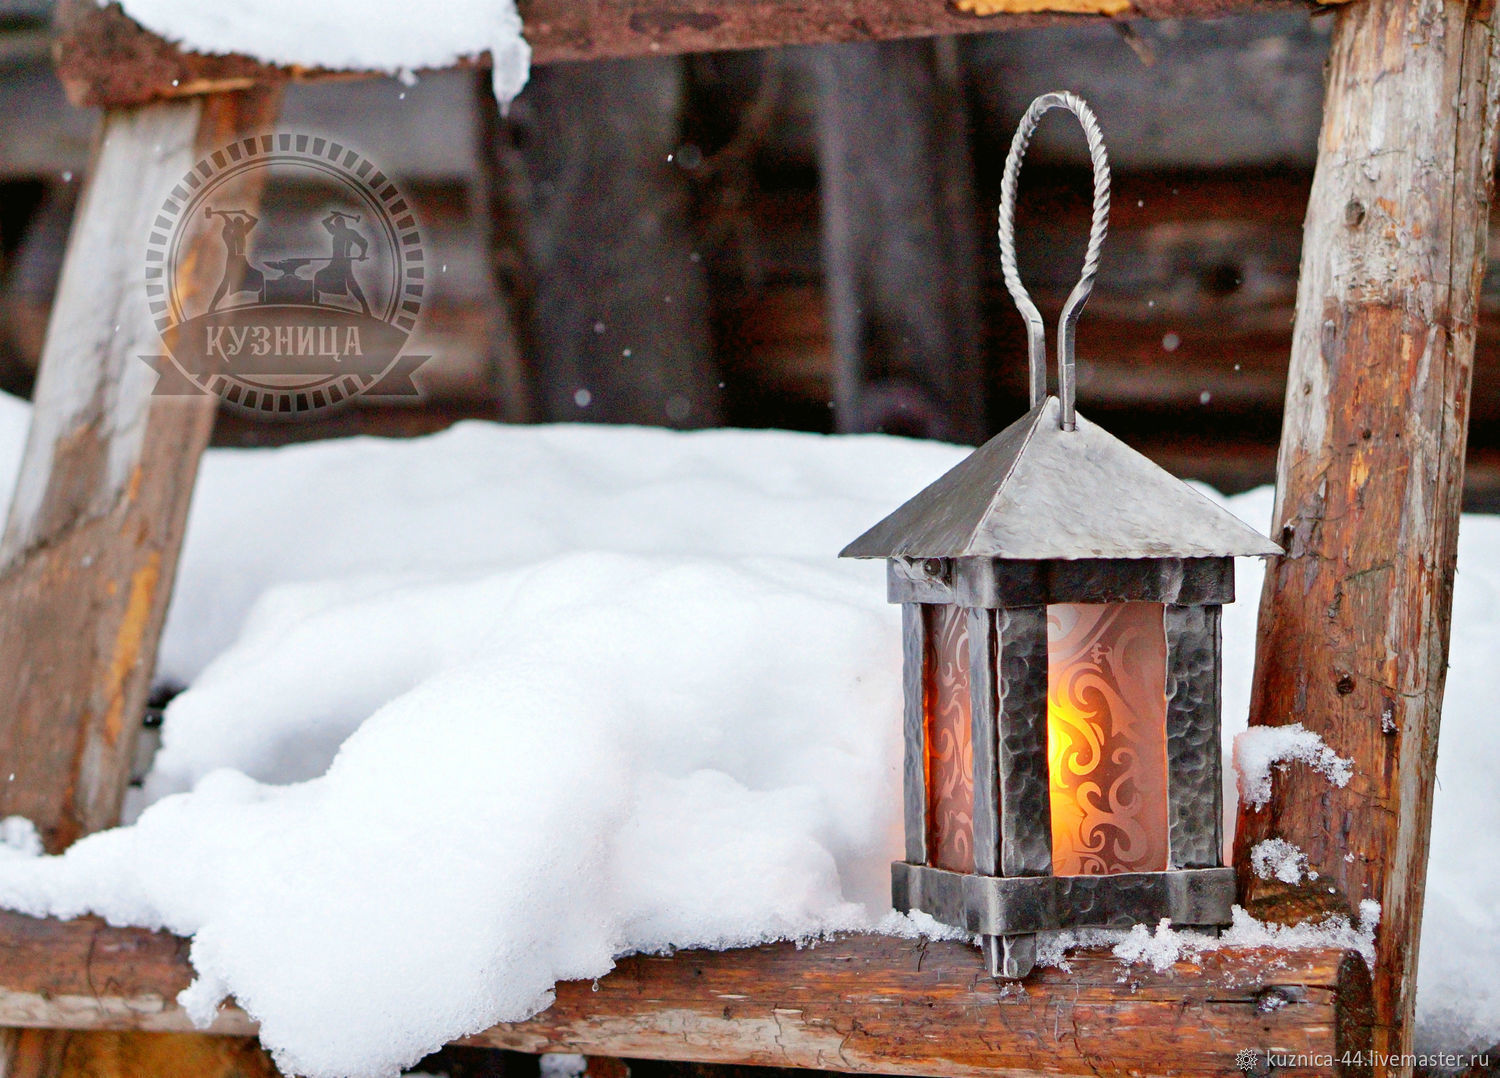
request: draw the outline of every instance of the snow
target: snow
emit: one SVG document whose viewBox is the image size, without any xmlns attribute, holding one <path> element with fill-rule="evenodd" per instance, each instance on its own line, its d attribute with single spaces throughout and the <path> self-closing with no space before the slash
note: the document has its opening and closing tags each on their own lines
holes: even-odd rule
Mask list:
<svg viewBox="0 0 1500 1078">
<path fill-rule="evenodd" d="M 1360 902 L 1359 917 L 1355 923 L 1340 915 L 1332 915 L 1319 922 L 1288 925 L 1267 924 L 1256 920 L 1239 907 L 1234 907 L 1232 924 L 1218 936 L 1186 930 L 1176 932 L 1165 919 L 1153 931 L 1142 925 L 1134 926 L 1113 949 L 1116 956 L 1129 963 L 1147 963 L 1159 972 L 1180 961 L 1193 961 L 1204 952 L 1223 948 L 1246 947 L 1277 947 L 1287 949 L 1336 948 L 1353 950 L 1361 954 L 1370 965 L 1375 961 L 1374 935 L 1380 916 L 1380 904 L 1371 899 Z"/>
<path fill-rule="evenodd" d="M 147 29 L 190 50 L 210 54 L 239 53 L 278 65 L 345 70 L 381 71 L 409 79 L 414 71 L 449 67 L 488 50 L 492 56 L 494 92 L 503 105 L 515 97 L 528 80 L 530 55 L 514 0 L 445 0 L 438 15 L 429 6 L 389 0 L 264 0 L 203 3 L 199 0 L 122 0 L 125 12 Z"/>
<path fill-rule="evenodd" d="M 954 448 L 737 431 L 696 435 L 583 427 L 530 429 L 473 424 L 415 443 L 360 441 L 208 456 L 165 648 L 165 668 L 194 685 L 169 708 L 163 747 L 138 824 L 79 842 L 65 858 L 8 863 L 0 877 L 0 900 L 17 909 L 68 915 L 84 911 L 190 934 L 198 980 L 183 1001 L 201 1021 L 229 991 L 255 1016 L 284 1070 L 312 1075 L 391 1074 L 450 1038 L 543 1008 L 557 979 L 600 977 L 620 952 L 695 945 L 719 947 L 882 925 L 888 916 L 888 860 L 898 840 L 899 723 L 871 720 L 900 710 L 899 636 L 879 565 L 835 559 L 853 521 L 868 521 L 959 454 Z"/>
<path fill-rule="evenodd" d="M 36 828 L 30 820 L 19 816 L 11 816 L 0 819 L 0 857 L 13 856 L 33 857 L 42 853 L 43 849 L 41 838 Z"/>
<path fill-rule="evenodd" d="M 1280 838 L 1270 838 L 1257 843 L 1250 851 L 1251 868 L 1260 879 L 1267 880 L 1274 878 L 1286 883 L 1295 885 L 1305 877 L 1312 882 L 1318 878 L 1318 872 L 1309 868 L 1307 856 L 1298 846 Z"/>
<path fill-rule="evenodd" d="M 1174 930 L 1165 917 L 1152 929 L 1142 924 L 1127 930 L 1087 929 L 1048 933 L 1039 940 L 1037 961 L 1041 965 L 1069 969 L 1068 954 L 1073 948 L 1108 948 L 1125 964 L 1146 964 L 1161 973 L 1180 961 L 1197 963 L 1203 953 L 1228 948 L 1276 947 L 1285 950 L 1336 948 L 1356 951 L 1373 967 L 1375 953 L 1374 936 L 1380 914 L 1380 903 L 1368 899 L 1361 902 L 1356 921 L 1335 913 L 1318 922 L 1289 925 L 1270 924 L 1258 921 L 1237 905 L 1232 908 L 1232 923 L 1217 936 L 1193 930 Z"/>
<path fill-rule="evenodd" d="M 1300 722 L 1285 725 L 1253 727 L 1238 733 L 1233 742 L 1233 764 L 1239 780 L 1239 793 L 1241 800 L 1255 808 L 1263 807 L 1270 798 L 1272 790 L 1271 773 L 1274 765 L 1301 761 L 1321 773 L 1337 786 L 1344 787 L 1352 776 L 1352 761 L 1338 756 L 1315 732 L 1307 730 Z"/>
<path fill-rule="evenodd" d="M 586 1057 L 580 1055 L 555 1053 L 541 1056 L 539 1060 L 539 1066 L 542 1078 L 581 1078 L 586 1072 Z"/>
<path fill-rule="evenodd" d="M 59 916 L 86 912 L 190 935 L 197 980 L 183 1001 L 202 1020 L 229 994 L 254 1015 L 284 1070 L 309 1075 L 394 1075 L 444 1041 L 545 1006 L 557 978 L 598 978 L 622 952 L 811 938 L 840 929 L 963 935 L 889 910 L 887 864 L 900 853 L 899 611 L 885 603 L 882 566 L 836 560 L 841 545 L 964 455 L 961 449 L 889 438 L 580 427 L 517 428 L 474 423 L 411 442 L 359 439 L 206 455 L 163 648 L 162 672 L 189 687 L 168 709 L 163 746 L 132 825 L 86 839 L 61 858 L 38 858 L 29 826 L 0 822 L 0 905 Z M 1491 972 L 1500 962 L 1500 815 L 1489 779 L 1500 765 L 1488 704 L 1500 691 L 1500 519 L 1465 518 L 1419 988 L 1419 1046 L 1463 1050 L 1500 1040 L 1500 1007 Z M 1367 947 L 1378 910 L 1362 909 L 1360 922 L 1275 928 L 1242 915 L 1221 939 L 1147 928 L 1099 936 L 1127 962 L 1175 962 L 1213 946 L 1265 943 Z M 1246 721 L 1259 563 L 1238 566 L 1239 603 L 1225 610 L 1225 746 Z M 1337 749 L 1282 732 L 1274 745 L 1250 738 L 1252 789 L 1292 750 L 1338 778 Z M 26 409 L 0 398 L 0 483 L 15 469 Z M 1260 490 L 1226 502 L 1249 523 L 1266 526 L 1270 495 Z M 1080 938 L 1061 936 L 1043 949 L 1058 960 Z"/>
</svg>

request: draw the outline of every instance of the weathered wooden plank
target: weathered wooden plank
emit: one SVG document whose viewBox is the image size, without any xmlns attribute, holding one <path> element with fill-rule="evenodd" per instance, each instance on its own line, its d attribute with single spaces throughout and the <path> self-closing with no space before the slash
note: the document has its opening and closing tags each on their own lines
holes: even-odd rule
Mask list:
<svg viewBox="0 0 1500 1078">
<path fill-rule="evenodd" d="M 254 1038 L 201 1035 L 197 1033 L 158 1033 L 107 1031 L 72 1032 L 38 1028 L 0 1031 L 0 1078 L 53 1078 L 56 1074 L 77 1078 L 279 1078 L 279 1073 L 266 1052 Z"/>
<path fill-rule="evenodd" d="M 802 53 L 816 77 L 818 150 L 826 289 L 834 351 L 833 396 L 837 429 L 844 432 L 882 431 L 978 444 L 988 435 L 981 350 L 978 216 L 959 66 L 950 46 L 940 42 L 897 41 L 837 45 Z"/>
<path fill-rule="evenodd" d="M 163 197 L 205 150 L 270 121 L 277 90 L 155 105 L 106 118 L 88 183 L 83 191 L 44 345 L 27 446 L 0 547 L 0 678 L 8 705 L 0 715 L 0 754 L 10 775 L 0 786 L 0 815 L 22 815 L 35 822 L 49 851 L 118 821 L 168 600 L 199 455 L 209 439 L 216 397 L 152 397 L 155 375 L 141 358 L 158 344 L 143 285 L 146 239 Z M 0 1070 L 38 1078 L 95 1072 L 93 1046 L 61 1035 L 20 1033 L 0 1045 Z M 176 284 L 188 294 L 212 285 L 213 259 L 187 251 L 183 263 L 197 268 Z M 260 193 L 252 170 L 235 193 L 251 208 Z"/>
<path fill-rule="evenodd" d="M 761 47 L 798 43 L 850 42 L 969 33 L 1078 21 L 1126 18 L 1208 18 L 1226 14 L 1294 9 L 1307 6 L 1294 0 L 995 0 L 964 0 L 973 10 L 942 0 L 795 0 L 605 0 L 581 5 L 572 0 L 521 0 L 519 5 L 536 64 Z M 154 100 L 294 81 L 368 76 L 375 73 L 273 66 L 242 55 L 209 55 L 187 52 L 133 22 L 116 3 L 100 7 L 91 0 L 62 0 L 58 6 L 57 69 L 70 98 L 77 104 L 121 108 Z M 470 62 L 481 65 L 488 61 L 482 54 Z"/>
<path fill-rule="evenodd" d="M 0 1029 L 0 1078 L 52 1078 L 60 1072 L 72 1034 L 50 1029 Z"/>
<path fill-rule="evenodd" d="M 97 1031 L 85 1036 L 75 1035 L 68 1038 L 63 1073 L 76 1078 L 245 1078 L 280 1078 L 280 1073 L 263 1047 L 252 1038 L 214 1037 L 195 1034 Z"/>
<path fill-rule="evenodd" d="M 155 375 L 140 356 L 155 351 L 158 341 L 143 287 L 145 240 L 163 196 L 196 161 L 200 146 L 215 145 L 271 115 L 268 92 L 157 106 L 108 118 L 74 228 L 43 354 L 26 451 L 0 547 L 0 679 L 10 704 L 0 717 L 0 756 L 15 774 L 0 786 L 0 815 L 22 814 L 36 823 L 49 850 L 59 850 L 81 835 L 117 822 L 199 456 L 211 430 L 215 397 L 152 397 Z M 206 256 L 195 261 L 203 276 L 178 283 L 185 290 L 203 287 L 216 269 Z M 242 195 L 248 205 L 257 196 L 251 171 Z"/>
<path fill-rule="evenodd" d="M 1299 720 L 1355 765 L 1354 778 L 1341 790 L 1298 768 L 1276 778 L 1269 808 L 1241 813 L 1236 854 L 1247 902 L 1260 915 L 1290 917 L 1373 898 L 1381 903 L 1375 984 L 1378 1051 L 1409 1052 L 1438 730 L 1446 667 L 1478 291 L 1486 260 L 1486 229 L 1500 109 L 1500 55 L 1489 9 L 1446 0 L 1368 0 L 1341 10 L 1334 30 L 1324 125 L 1308 214 L 1278 475 L 1275 533 L 1288 553 L 1269 570 L 1262 602 L 1252 723 L 1272 726 Z M 1299 887 L 1257 879 L 1245 869 L 1251 845 L 1274 834 L 1300 845 L 1318 874 L 1316 885 Z"/>
<path fill-rule="evenodd" d="M 1368 970 L 1356 955 L 1335 951 L 1225 950 L 1159 973 L 1145 966 L 1124 967 L 1108 952 L 1080 953 L 1068 972 L 1046 968 L 1020 986 L 994 982 L 984 971 L 979 951 L 968 945 L 852 935 L 809 946 L 778 944 L 739 950 L 628 957 L 598 982 L 564 982 L 551 1009 L 526 1022 L 495 1027 L 462 1043 L 522 1050 L 904 1074 L 943 1074 L 962 1078 L 1021 1073 L 1120 1073 L 1237 1075 L 1233 1056 L 1240 1047 L 1329 1056 L 1368 1044 Z M 191 1028 L 174 996 L 191 981 L 186 942 L 163 933 L 111 928 L 92 918 L 63 923 L 0 912 L 0 1023 L 85 1029 L 185 1031 Z M 227 1007 L 213 1029 L 219 1034 L 251 1035 L 255 1025 L 237 1008 Z M 1277 1073 L 1326 1075 L 1338 1069 L 1323 1063 Z"/>
</svg>

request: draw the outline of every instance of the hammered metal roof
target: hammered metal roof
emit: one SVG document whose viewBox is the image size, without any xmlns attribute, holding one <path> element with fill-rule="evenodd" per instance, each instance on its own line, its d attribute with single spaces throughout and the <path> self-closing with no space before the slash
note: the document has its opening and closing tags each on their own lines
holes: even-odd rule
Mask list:
<svg viewBox="0 0 1500 1078">
<path fill-rule="evenodd" d="M 1074 432 L 1059 429 L 1059 401 L 1051 396 L 842 550 L 843 557 L 992 557 L 1009 559 L 1156 558 L 1215 557 L 1280 554 L 1281 548 L 1221 507 L 1079 414 Z"/>
</svg>

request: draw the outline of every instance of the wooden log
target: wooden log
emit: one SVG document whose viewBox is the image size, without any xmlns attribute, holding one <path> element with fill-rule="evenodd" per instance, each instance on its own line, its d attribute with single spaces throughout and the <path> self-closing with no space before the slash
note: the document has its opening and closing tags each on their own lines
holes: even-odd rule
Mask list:
<svg viewBox="0 0 1500 1078">
<path fill-rule="evenodd" d="M 978 444 L 988 435 L 981 351 L 978 218 L 960 71 L 951 40 L 843 44 L 806 52 L 816 76 L 823 250 L 834 357 L 833 385 L 836 429 L 842 432 L 880 431 Z"/>
<path fill-rule="evenodd" d="M 117 823 L 154 664 L 199 457 L 209 438 L 217 397 L 152 397 L 155 375 L 141 358 L 159 343 L 144 290 L 145 241 L 163 198 L 205 151 L 272 120 L 277 91 L 257 91 L 158 105 L 107 117 L 71 236 L 41 361 L 27 446 L 0 547 L 0 679 L 9 705 L 0 715 L 0 753 L 8 774 L 0 786 L 0 814 L 32 819 L 49 851 L 58 851 L 82 835 Z M 70 1046 L 67 1037 L 22 1033 L 3 1046 L 0 1069 L 42 1078 L 81 1071 L 91 1046 Z M 194 267 L 178 284 L 188 295 L 212 286 L 210 258 L 188 251 L 183 264 Z M 249 171 L 237 192 L 242 206 L 255 206 L 260 172 Z"/>
<path fill-rule="evenodd" d="M 1446 667 L 1478 292 L 1486 261 L 1486 232 L 1500 108 L 1500 60 L 1489 8 L 1442 0 L 1369 0 L 1339 11 L 1334 30 L 1319 159 L 1309 206 L 1278 474 L 1275 532 L 1288 554 L 1270 566 L 1262 601 L 1251 723 L 1272 726 L 1299 721 L 1354 763 L 1354 778 L 1341 789 L 1298 767 L 1274 777 L 1272 800 L 1263 811 L 1242 809 L 1235 856 L 1248 906 L 1261 917 L 1297 917 L 1329 907 L 1350 909 L 1366 898 L 1381 903 L 1375 980 L 1376 1049 L 1388 1053 L 1409 1052 L 1439 721 Z M 1301 888 L 1258 879 L 1248 869 L 1250 848 L 1275 835 L 1304 849 L 1318 880 Z"/>
<path fill-rule="evenodd" d="M 0 1078 L 52 1078 L 55 1074 L 76 1078 L 280 1078 L 268 1055 L 253 1038 L 207 1037 L 198 1034 L 97 1031 L 70 1034 L 49 1029 L 0 1030 Z"/>
<path fill-rule="evenodd" d="M 200 151 L 272 116 L 269 92 L 158 106 L 108 118 L 72 234 L 36 387 L 31 428 L 0 548 L 0 679 L 11 705 L 0 715 L 0 755 L 10 770 L 0 789 L 0 815 L 21 814 L 36 823 L 49 850 L 58 851 L 81 835 L 116 823 L 166 608 L 197 462 L 211 428 L 216 397 L 153 397 L 154 374 L 141 358 L 158 343 L 143 284 L 146 236 L 164 195 L 196 161 Z M 180 283 L 188 291 L 204 287 L 214 270 L 206 253 L 195 261 L 203 275 Z M 251 171 L 241 198 L 249 202 L 258 196 Z"/>
<path fill-rule="evenodd" d="M 517 202 L 509 217 L 522 231 L 525 285 L 511 287 L 534 386 L 531 395 L 540 419 L 696 427 L 717 425 L 721 417 L 719 382 L 710 354 L 706 273 L 691 229 L 689 183 L 674 154 L 682 142 L 683 72 L 680 58 L 665 57 L 556 66 L 535 72 L 526 96 L 512 107 L 509 138 L 496 140 L 494 170 L 512 178 L 509 188 Z"/>
<path fill-rule="evenodd" d="M 535 64 L 764 47 L 797 43 L 851 42 L 981 32 L 1088 20 L 1202 18 L 1238 13 L 1291 10 L 1306 6 L 1297 0 L 994 0 L 963 0 L 888 0 L 858 5 L 847 0 L 801 0 L 794 7 L 782 0 L 605 0 L 583 5 L 569 0 L 519 0 Z M 186 51 L 133 22 L 115 2 L 102 7 L 89 0 L 63 0 L 58 5 L 56 54 L 61 81 L 75 105 L 117 108 L 163 99 L 296 81 L 373 76 L 379 72 L 279 67 L 237 54 L 210 55 Z M 464 62 L 482 66 L 489 61 L 485 53 Z"/>
<path fill-rule="evenodd" d="M 630 1068 L 626 1061 L 617 1057 L 593 1055 L 585 1057 L 585 1078 L 630 1078 Z"/>
<path fill-rule="evenodd" d="M 1045 968 L 1019 986 L 996 982 L 984 974 L 980 952 L 969 945 L 851 935 L 809 946 L 778 944 L 723 952 L 685 951 L 672 956 L 629 956 L 598 982 L 562 982 L 554 1006 L 527 1022 L 497 1026 L 460 1043 L 520 1050 L 918 1075 L 938 1073 L 959 1078 L 1040 1072 L 1235 1075 L 1234 1054 L 1242 1048 L 1306 1055 L 1307 1062 L 1278 1074 L 1348 1074 L 1331 1060 L 1368 1046 L 1368 970 L 1357 954 L 1335 951 L 1236 950 L 1205 953 L 1198 964 L 1183 962 L 1159 973 L 1146 966 L 1125 966 L 1106 951 L 1073 955 L 1071 972 Z M 108 927 L 91 917 L 64 923 L 0 912 L 0 1023 L 87 1029 L 182 1031 L 192 1028 L 174 997 L 191 981 L 187 942 L 165 934 Z M 244 1013 L 228 1005 L 213 1026 L 214 1033 L 250 1035 L 256 1026 Z"/>
<path fill-rule="evenodd" d="M 1119 175 L 1104 268 L 1080 330 L 1079 388 L 1089 415 L 1174 472 L 1232 492 L 1273 481 L 1296 289 L 1296 273 L 1311 173 L 1249 174 L 1239 171 Z M 748 276 L 734 248 L 704 247 L 716 320 L 714 351 L 727 387 L 730 423 L 831 429 L 832 364 L 821 272 L 818 199 L 809 187 L 752 188 L 740 208 L 760 273 Z M 436 280 L 423 311 L 423 337 L 438 357 L 423 370 L 423 407 L 356 398 L 356 407 L 292 424 L 266 424 L 227 412 L 215 421 L 214 444 L 246 446 L 359 434 L 406 436 L 433 432 L 461 419 L 493 417 L 497 398 L 511 412 L 521 401 L 510 373 L 498 384 L 485 378 L 483 356 L 504 313 L 488 307 L 492 293 L 461 187 L 423 182 L 405 185 L 421 221 L 430 256 L 449 266 Z M 1076 274 L 1076 251 L 1065 247 L 1087 227 L 1088 182 L 1082 170 L 1037 168 L 1036 190 L 1022 202 L 1020 228 L 1029 241 L 1028 285 L 1044 310 L 1058 310 Z M 1500 273 L 1492 266 L 1481 294 L 1465 483 L 1465 511 L 1500 511 L 1500 347 Z M 1013 306 L 997 276 L 986 283 L 990 354 L 1014 358 L 1022 342 Z M 1006 360 L 988 374 L 992 414 L 1003 416 L 1025 407 L 1024 365 Z M 42 325 L 55 281 L 40 273 L 29 286 L 33 316 Z M 261 218 L 269 223 L 298 209 L 280 201 Z M 1500 218 L 1491 212 L 1491 245 L 1500 243 Z M 25 248 L 45 250 L 40 238 Z"/>
<path fill-rule="evenodd" d="M 17 1028 L 0 1030 L 0 1078 L 51 1078 L 59 1072 L 71 1037 L 67 1032 L 48 1029 L 28 1029 Z"/>
<path fill-rule="evenodd" d="M 151 1033 L 98 1031 L 69 1037 L 61 1074 L 76 1078 L 250 1078 L 280 1078 L 280 1073 L 265 1050 L 252 1038 L 211 1037 L 193 1033 Z"/>
</svg>

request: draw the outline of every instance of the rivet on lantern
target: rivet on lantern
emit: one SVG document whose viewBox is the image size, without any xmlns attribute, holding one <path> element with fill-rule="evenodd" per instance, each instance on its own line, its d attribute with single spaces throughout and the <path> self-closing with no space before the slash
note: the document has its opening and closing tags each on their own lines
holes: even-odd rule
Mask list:
<svg viewBox="0 0 1500 1078">
<path fill-rule="evenodd" d="M 842 556 L 887 559 L 888 598 L 903 607 L 905 858 L 893 865 L 893 903 L 981 935 L 988 968 L 994 977 L 1024 977 L 1034 965 L 1036 932 L 1077 927 L 1126 927 L 1167 918 L 1177 925 L 1215 926 L 1229 923 L 1236 879 L 1222 861 L 1220 746 L 1221 605 L 1233 601 L 1232 557 L 1280 554 L 1276 544 L 1075 412 L 1074 344 L 1076 324 L 1097 272 L 1109 211 L 1109 172 L 1101 131 L 1087 104 L 1071 93 L 1051 93 L 1034 100 L 1013 138 L 1002 184 L 1000 239 L 1005 282 L 1028 327 L 1031 410 L 847 547 Z M 1081 277 L 1066 301 L 1058 326 L 1058 396 L 1048 396 L 1045 324 L 1017 274 L 1013 227 L 1020 162 L 1039 118 L 1052 107 L 1070 110 L 1083 125 L 1094 170 L 1093 222 Z"/>
</svg>

